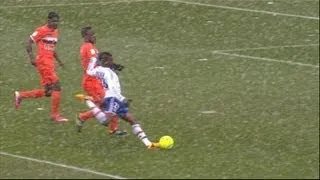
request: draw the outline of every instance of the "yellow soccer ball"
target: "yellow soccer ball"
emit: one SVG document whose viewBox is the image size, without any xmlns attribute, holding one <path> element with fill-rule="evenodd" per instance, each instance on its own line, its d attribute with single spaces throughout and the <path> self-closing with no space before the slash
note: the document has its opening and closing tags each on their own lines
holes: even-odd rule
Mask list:
<svg viewBox="0 0 320 180">
<path fill-rule="evenodd" d="M 171 149 L 173 147 L 174 143 L 174 141 L 172 137 L 168 136 L 162 136 L 159 141 L 160 147 L 160 148 L 167 149 Z"/>
</svg>

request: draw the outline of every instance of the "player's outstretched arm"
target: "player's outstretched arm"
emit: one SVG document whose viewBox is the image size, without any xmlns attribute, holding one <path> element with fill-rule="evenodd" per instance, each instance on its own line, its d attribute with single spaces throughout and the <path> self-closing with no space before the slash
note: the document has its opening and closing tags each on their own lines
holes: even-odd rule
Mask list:
<svg viewBox="0 0 320 180">
<path fill-rule="evenodd" d="M 128 107 L 129 107 L 131 103 L 131 102 L 134 100 L 130 99 L 125 98 L 123 101 L 124 104 Z"/>
<path fill-rule="evenodd" d="M 60 67 L 64 68 L 64 64 L 60 59 L 56 51 L 54 51 L 54 57 L 58 63 L 59 63 Z"/>
<path fill-rule="evenodd" d="M 34 42 L 32 38 L 30 37 L 27 38 L 26 46 L 26 50 L 30 59 L 30 63 L 34 66 L 36 66 L 36 61 L 34 55 L 33 56 L 32 46 Z"/>
<path fill-rule="evenodd" d="M 94 57 L 90 60 L 86 73 L 91 76 L 97 76 L 97 74 L 96 71 L 97 73 L 95 66 L 97 62 L 97 59 Z"/>
<path fill-rule="evenodd" d="M 120 64 L 116 64 L 114 63 L 111 67 L 112 70 L 122 71 L 124 68 L 124 66 Z"/>
</svg>

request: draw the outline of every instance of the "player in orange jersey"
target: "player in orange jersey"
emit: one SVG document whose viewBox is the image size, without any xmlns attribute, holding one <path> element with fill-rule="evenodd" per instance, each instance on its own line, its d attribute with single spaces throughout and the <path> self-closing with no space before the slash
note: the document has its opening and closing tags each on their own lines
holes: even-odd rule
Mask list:
<svg viewBox="0 0 320 180">
<path fill-rule="evenodd" d="M 59 15 L 53 11 L 48 14 L 47 24 L 36 29 L 33 33 L 28 39 L 26 49 L 29 56 L 31 64 L 35 66 L 40 75 L 41 79 L 41 85 L 44 87 L 40 89 L 36 89 L 29 91 L 15 91 L 15 108 L 18 109 L 23 99 L 30 98 L 51 97 L 51 114 L 50 116 L 51 120 L 58 122 L 65 122 L 69 120 L 61 116 L 59 110 L 60 106 L 61 90 L 61 86 L 57 75 L 55 69 L 54 58 L 58 62 L 61 67 L 63 67 L 63 64 L 60 60 L 55 49 L 58 39 L 58 29 Z M 34 57 L 32 49 L 32 43 L 36 43 L 38 51 L 36 58 Z"/>
<path fill-rule="evenodd" d="M 84 72 L 82 82 L 82 86 L 84 90 L 89 96 L 93 97 L 93 100 L 96 105 L 99 106 L 101 105 L 105 96 L 105 92 L 104 88 L 101 83 L 96 77 L 90 76 L 86 73 L 89 64 L 91 60 L 95 59 L 98 55 L 98 51 L 96 47 L 95 46 L 96 39 L 94 30 L 90 27 L 85 27 L 81 29 L 81 34 L 82 36 L 84 41 L 80 48 L 81 64 L 83 68 Z M 79 114 L 78 117 L 77 123 L 78 131 L 80 131 L 82 127 L 84 122 L 90 118 L 92 118 L 96 116 L 92 113 L 93 112 L 89 110 L 87 111 Z M 118 118 L 114 118 L 110 123 L 108 127 L 109 127 L 109 133 L 112 134 L 116 133 L 120 135 L 124 134 L 123 133 L 123 132 L 118 130 L 118 122 L 119 122 Z M 122 70 L 123 66 L 120 65 L 118 69 Z"/>
</svg>

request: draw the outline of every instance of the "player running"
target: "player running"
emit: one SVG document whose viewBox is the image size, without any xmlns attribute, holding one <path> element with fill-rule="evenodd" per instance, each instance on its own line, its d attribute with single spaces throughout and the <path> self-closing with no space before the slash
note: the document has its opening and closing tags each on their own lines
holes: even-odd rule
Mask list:
<svg viewBox="0 0 320 180">
<path fill-rule="evenodd" d="M 59 110 L 60 106 L 61 92 L 61 87 L 60 82 L 55 69 L 54 58 L 59 64 L 62 68 L 64 66 L 59 58 L 55 49 L 58 41 L 58 29 L 59 15 L 53 11 L 48 14 L 47 24 L 36 29 L 33 33 L 28 39 L 26 49 L 30 59 L 30 63 L 35 66 L 40 75 L 41 79 L 41 85 L 44 87 L 40 89 L 36 89 L 29 91 L 15 91 L 15 107 L 17 110 L 20 106 L 23 99 L 32 98 L 51 97 L 51 114 L 50 116 L 51 120 L 58 122 L 65 122 L 69 120 L 61 116 Z M 36 58 L 34 57 L 32 49 L 32 43 L 36 43 L 38 51 Z"/>
<path fill-rule="evenodd" d="M 81 34 L 83 38 L 83 43 L 80 48 L 81 64 L 83 68 L 84 72 L 82 81 L 82 85 L 83 89 L 87 94 L 93 98 L 93 102 L 98 106 L 102 104 L 104 96 L 105 96 L 105 91 L 101 83 L 96 77 L 90 76 L 86 73 L 86 72 L 88 68 L 89 62 L 96 58 L 98 54 L 98 49 L 95 47 L 96 39 L 94 30 L 90 27 L 89 26 L 81 29 Z M 109 126 L 109 134 L 115 134 L 122 135 L 126 132 L 119 131 L 118 128 L 118 120 L 115 116 L 115 118 L 111 120 L 111 122 Z M 82 125 L 87 119 L 95 117 L 91 110 L 85 112 L 79 113 L 78 118 L 78 124 L 80 121 Z M 113 67 L 116 68 L 121 71 L 123 68 L 123 66 L 119 65 Z"/>
<path fill-rule="evenodd" d="M 94 99 L 93 97 L 80 94 L 76 95 L 77 98 L 82 101 L 85 101 L 87 105 L 95 116 L 98 121 L 103 125 L 108 125 L 114 117 L 119 117 L 127 122 L 132 126 L 132 130 L 135 135 L 142 141 L 147 148 L 158 148 L 160 143 L 154 143 L 150 141 L 133 114 L 128 111 L 128 108 L 130 100 L 126 99 L 121 93 L 120 83 L 118 76 L 112 69 L 114 64 L 112 54 L 107 52 L 103 52 L 99 54 L 98 59 L 94 59 L 90 63 L 86 72 L 88 75 L 96 77 L 99 79 L 103 86 L 105 91 L 105 96 L 102 103 L 100 107 L 93 103 Z M 99 66 L 95 67 L 98 61 Z"/>
</svg>

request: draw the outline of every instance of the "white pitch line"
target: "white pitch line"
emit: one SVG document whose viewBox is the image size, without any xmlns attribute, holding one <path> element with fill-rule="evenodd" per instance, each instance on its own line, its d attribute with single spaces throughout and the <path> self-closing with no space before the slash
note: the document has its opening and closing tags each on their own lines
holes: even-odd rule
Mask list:
<svg viewBox="0 0 320 180">
<path fill-rule="evenodd" d="M 200 58 L 202 59 L 198 59 L 198 61 L 208 61 L 208 59 L 206 58 Z"/>
<path fill-rule="evenodd" d="M 55 166 L 71 169 L 78 171 L 80 171 L 84 172 L 98 175 L 111 178 L 118 179 L 128 179 L 126 178 L 114 175 L 103 173 L 87 169 L 83 168 L 75 167 L 76 166 L 71 166 L 63 164 L 55 163 L 50 161 L 40 160 L 28 157 L 17 155 L 12 154 L 5 152 L 0 152 L 0 155 L 8 156 L 21 159 L 27 160 L 40 163 L 49 164 Z"/>
<path fill-rule="evenodd" d="M 217 54 L 231 56 L 244 58 L 257 60 L 264 61 L 274 62 L 290 64 L 293 65 L 304 66 L 316 68 L 320 68 L 319 67 L 318 65 L 308 64 L 301 63 L 297 62 L 281 60 L 266 58 L 251 56 L 229 53 L 219 52 L 215 52 L 215 54 Z"/>
<path fill-rule="evenodd" d="M 306 16 L 300 15 L 290 14 L 274 12 L 261 10 L 257 10 L 242 8 L 226 6 L 219 5 L 209 4 L 194 2 L 189 2 L 178 0 L 166 0 L 164 1 L 169 1 L 173 2 L 189 4 L 193 5 L 204 6 L 217 8 L 233 10 L 242 11 L 251 12 L 267 14 L 283 16 L 291 17 L 302 18 L 306 19 L 319 20 L 319 17 Z"/>
<path fill-rule="evenodd" d="M 302 18 L 306 19 L 319 20 L 319 17 L 307 16 L 300 15 L 290 14 L 275 12 L 260 10 L 255 10 L 251 9 L 241 8 L 226 6 L 219 5 L 209 4 L 194 2 L 190 2 L 178 0 L 123 0 L 119 1 L 103 2 L 79 3 L 73 4 L 72 3 L 66 4 L 56 4 L 36 5 L 24 5 L 6 6 L 2 6 L 0 7 L 1 9 L 14 8 L 27 8 L 32 7 L 30 8 L 41 7 L 49 7 L 68 6 L 72 6 L 93 5 L 105 5 L 115 3 L 122 3 L 143 2 L 163 2 L 167 1 L 168 2 L 172 2 L 181 3 L 189 5 L 194 5 L 210 7 L 233 10 L 249 12 L 253 12 L 258 13 L 275 15 L 291 17 Z"/>
<path fill-rule="evenodd" d="M 304 44 L 300 45 L 288 45 L 272 46 L 268 46 L 252 48 L 243 48 L 235 49 L 219 50 L 214 50 L 213 53 L 218 52 L 229 52 L 240 51 L 257 50 L 271 49 L 284 48 L 291 48 L 306 47 L 319 46 L 319 44 Z"/>
<path fill-rule="evenodd" d="M 157 67 L 153 67 L 150 69 L 165 69 L 165 67 L 159 66 L 155 66 Z"/>
<path fill-rule="evenodd" d="M 203 114 L 212 114 L 217 112 L 213 110 L 208 111 L 210 110 L 206 111 L 199 111 Z"/>
<path fill-rule="evenodd" d="M 40 5 L 42 4 L 38 5 L 13 5 L 5 6 L 1 6 L 0 9 L 17 8 L 29 8 L 46 7 L 58 7 L 71 6 L 75 6 L 92 5 L 102 5 L 102 3 L 81 3 L 73 4 L 69 3 L 71 4 L 46 4 Z M 112 3 L 114 2 L 109 2 Z"/>
<path fill-rule="evenodd" d="M 52 4 L 47 4 L 29 5 L 18 5 L 2 6 L 0 7 L 1 9 L 14 8 L 29 8 L 46 7 L 58 7 L 73 6 L 77 6 L 94 5 L 106 5 L 111 4 L 124 3 L 141 2 L 145 2 L 149 0 L 117 0 L 117 1 L 99 2 L 92 2 L 74 3 L 70 3 Z"/>
</svg>

